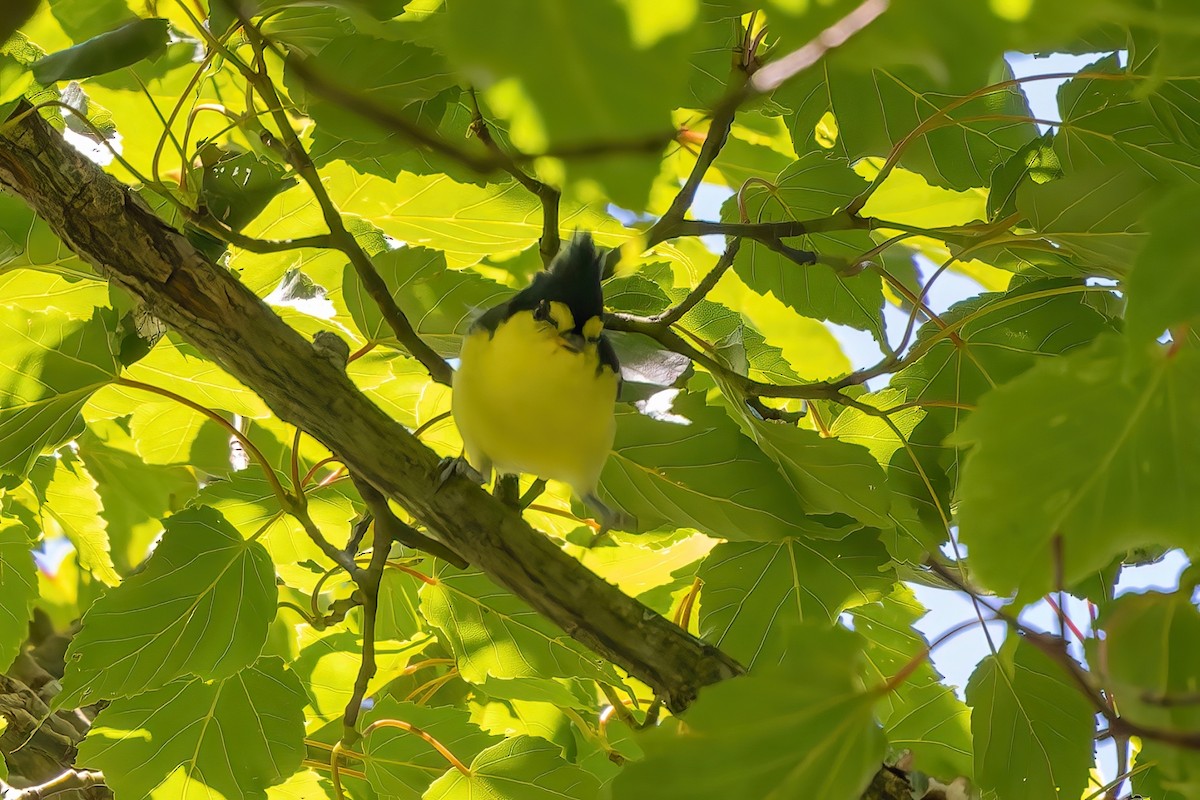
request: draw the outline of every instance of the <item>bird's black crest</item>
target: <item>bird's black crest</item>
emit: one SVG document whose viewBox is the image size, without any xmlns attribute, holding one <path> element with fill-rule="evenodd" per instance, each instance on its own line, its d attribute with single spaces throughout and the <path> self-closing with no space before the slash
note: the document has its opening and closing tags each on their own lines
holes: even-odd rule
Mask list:
<svg viewBox="0 0 1200 800">
<path fill-rule="evenodd" d="M 519 311 L 535 310 L 543 300 L 564 303 L 570 309 L 575 325 L 574 332 L 582 334 L 583 325 L 590 319 L 603 314 L 603 295 L 601 286 L 602 260 L 590 235 L 586 233 L 577 233 L 546 269 L 536 275 L 530 285 L 512 298 L 496 316 L 489 311 L 478 322 L 493 329 L 496 323 Z"/>
</svg>

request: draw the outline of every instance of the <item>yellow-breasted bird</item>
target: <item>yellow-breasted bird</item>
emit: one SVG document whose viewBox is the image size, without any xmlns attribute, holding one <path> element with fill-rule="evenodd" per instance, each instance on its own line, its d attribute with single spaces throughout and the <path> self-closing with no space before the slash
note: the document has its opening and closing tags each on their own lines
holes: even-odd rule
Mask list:
<svg viewBox="0 0 1200 800">
<path fill-rule="evenodd" d="M 501 474 L 529 474 L 566 483 L 596 512 L 603 528 L 626 527 L 632 520 L 602 503 L 596 495 L 598 479 L 613 444 L 615 432 L 614 408 L 621 382 L 618 358 L 603 329 L 602 261 L 589 234 L 577 234 L 544 271 L 537 274 L 529 286 L 507 301 L 486 311 L 474 322 L 462 346 L 461 361 L 453 379 L 452 412 L 464 443 L 466 459 L 484 482 L 494 469 Z"/>
</svg>

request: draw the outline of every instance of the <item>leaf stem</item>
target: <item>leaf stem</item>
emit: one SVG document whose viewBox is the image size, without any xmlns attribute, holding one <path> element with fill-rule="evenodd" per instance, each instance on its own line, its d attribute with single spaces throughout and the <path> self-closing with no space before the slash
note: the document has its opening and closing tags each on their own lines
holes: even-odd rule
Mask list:
<svg viewBox="0 0 1200 800">
<path fill-rule="evenodd" d="M 465 776 L 471 776 L 469 768 L 460 760 L 444 745 L 429 733 L 414 725 L 397 719 L 383 719 L 371 723 L 363 732 L 364 738 L 380 728 L 397 728 L 417 736 L 428 743 L 456 769 Z"/>
<path fill-rule="evenodd" d="M 170 390 L 124 377 L 117 377 L 115 384 L 159 395 L 185 406 L 210 419 L 228 431 L 241 445 L 254 462 L 259 465 L 278 500 L 283 508 L 288 509 L 293 503 L 293 499 L 283 487 L 277 475 L 264 455 L 250 439 L 231 422 L 212 410 Z"/>
</svg>

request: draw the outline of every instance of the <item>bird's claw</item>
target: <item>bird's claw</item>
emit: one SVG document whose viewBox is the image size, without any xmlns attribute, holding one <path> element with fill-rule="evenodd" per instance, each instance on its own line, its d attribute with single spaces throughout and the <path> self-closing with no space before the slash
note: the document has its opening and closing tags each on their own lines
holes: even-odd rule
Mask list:
<svg viewBox="0 0 1200 800">
<path fill-rule="evenodd" d="M 465 457 L 461 456 L 454 457 L 444 457 L 439 463 L 435 491 L 440 490 L 451 479 L 457 475 L 465 478 L 478 485 L 485 483 L 485 479 L 481 473 L 469 464 Z"/>
<path fill-rule="evenodd" d="M 612 509 L 592 493 L 583 498 L 586 504 L 592 508 L 596 513 L 600 527 L 589 543 L 588 547 L 594 546 L 612 530 L 618 530 L 636 533 L 636 517 L 621 511 Z"/>
</svg>

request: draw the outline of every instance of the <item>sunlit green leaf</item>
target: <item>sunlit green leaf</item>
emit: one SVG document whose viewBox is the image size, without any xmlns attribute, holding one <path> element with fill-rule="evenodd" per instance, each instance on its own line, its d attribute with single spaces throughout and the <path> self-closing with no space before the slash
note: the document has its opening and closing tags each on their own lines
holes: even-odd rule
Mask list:
<svg viewBox="0 0 1200 800">
<path fill-rule="evenodd" d="M 305 717 L 308 729 L 312 731 L 333 720 L 340 720 L 354 692 L 354 678 L 361 662 L 362 635 L 343 629 L 318 631 L 303 625 L 299 632 L 300 649 L 291 666 L 302 682 L 308 695 Z M 368 686 L 368 696 L 374 696 L 384 686 L 400 677 L 415 659 L 432 644 L 432 638 L 427 634 L 419 634 L 407 641 L 381 640 L 376 642 L 376 674 Z M 285 609 L 280 612 L 286 615 L 295 613 Z"/>
<path fill-rule="evenodd" d="M 226 678 L 257 659 L 275 611 L 276 589 L 270 559 L 262 545 L 242 538 L 225 519 L 209 508 L 183 510 L 165 521 L 166 532 L 144 570 L 130 577 L 121 587 L 106 594 L 86 613 L 81 632 L 73 638 L 67 657 L 66 691 L 59 701 L 86 704 L 100 698 L 123 697 L 156 688 L 187 674 L 208 679 Z"/>
<path fill-rule="evenodd" d="M 913 627 L 926 611 L 907 587 L 900 587 L 881 601 L 853 609 L 854 629 L 867 640 L 866 653 L 870 665 L 869 672 L 878 683 L 885 683 L 908 667 L 914 658 L 923 662 L 880 701 L 876 710 L 892 748 L 911 752 L 913 768 L 949 783 L 955 777 L 972 775 L 972 741 L 970 729 L 970 711 L 932 666 L 925 654 L 928 643 Z"/>
<path fill-rule="evenodd" d="M 719 538 L 767 542 L 798 535 L 838 536 L 845 533 L 804 517 L 804 509 L 776 465 L 720 410 L 705 406 L 698 393 L 676 397 L 673 412 L 681 421 L 659 421 L 633 411 L 617 410 L 617 439 L 601 478 L 601 488 L 620 507 L 637 518 L 640 529 L 649 529 L 665 523 L 697 529 Z"/>
<path fill-rule="evenodd" d="M 819 797 L 840 800 L 858 800 L 884 756 L 885 740 L 873 717 L 874 695 L 864 691 L 856 663 L 862 660 L 862 638 L 845 630 L 808 625 L 792 631 L 788 650 L 804 655 L 748 676 L 706 688 L 683 722 L 650 733 L 639 740 L 646 753 L 646 760 L 628 765 L 614 783 L 614 796 L 632 799 L 648 798 L 702 800 L 735 797 Z"/>
<path fill-rule="evenodd" d="M 167 43 L 168 21 L 163 18 L 136 19 L 111 31 L 99 35 L 66 50 L 50 54 L 34 65 L 34 77 L 40 83 L 49 84 L 64 80 L 84 78 L 113 71 L 161 53 Z"/>
<path fill-rule="evenodd" d="M 151 544 L 163 529 L 161 519 L 169 513 L 180 509 L 198 489 L 196 478 L 186 467 L 165 468 L 148 464 L 138 456 L 127 433 L 117 423 L 108 422 L 90 426 L 79 440 L 79 454 L 96 484 L 96 490 L 102 502 L 113 559 L 118 571 L 125 572 L 138 564 L 148 555 Z"/>
<path fill-rule="evenodd" d="M 794 622 L 833 622 L 844 609 L 878 599 L 895 581 L 894 573 L 887 569 L 888 554 L 873 532 L 862 531 L 835 542 L 794 538 L 768 544 L 733 542 L 718 545 L 703 562 L 698 574 L 703 583 L 700 623 L 701 635 L 751 668 L 776 665 L 785 657 L 788 632 Z"/>
<path fill-rule="evenodd" d="M 72 451 L 65 449 L 60 453 L 42 462 L 53 471 L 45 490 L 45 500 L 40 509 L 40 517 L 43 529 L 57 532 L 66 537 L 78 552 L 80 567 L 89 571 L 105 584 L 114 585 L 120 581 L 113 564 L 107 522 L 103 515 L 103 503 L 97 491 L 98 485 L 85 466 Z"/>
<path fill-rule="evenodd" d="M 9 518 L 0 518 L 0 664 L 6 669 L 19 652 L 28 632 L 28 626 L 32 605 L 38 595 L 36 568 L 30 552 L 31 541 L 27 528 L 17 520 Z"/>
<path fill-rule="evenodd" d="M 965 692 L 971 709 L 971 728 L 974 741 L 975 777 L 982 788 L 995 793 L 1000 800 L 1033 796 L 1075 798 L 1083 793 L 1092 759 L 1093 707 L 1078 693 L 1063 670 L 1035 646 L 1015 636 L 1008 640 L 998 655 L 985 657 L 973 674 Z"/>
<path fill-rule="evenodd" d="M 94 392 L 112 382 L 120 370 L 114 351 L 112 333 L 115 327 L 110 317 L 98 311 L 87 321 L 71 319 L 62 314 L 29 312 L 16 308 L 1 308 L 0 313 L 0 471 L 24 475 L 41 452 L 57 447 L 82 430 L 79 412 Z"/>
<path fill-rule="evenodd" d="M 445 758 L 417 735 L 398 727 L 380 727 L 367 737 L 362 748 L 367 758 L 365 763 L 368 779 L 372 787 L 382 795 L 397 797 L 420 797 L 439 775 L 450 767 Z M 468 763 L 486 748 L 496 743 L 498 737 L 487 733 L 471 722 L 469 712 L 455 708 L 422 706 L 409 702 L 398 702 L 389 698 L 376 705 L 363 721 L 368 725 L 387 720 L 396 720 L 416 727 L 433 737 L 464 763 Z"/>
<path fill-rule="evenodd" d="M 1157 543 L 1191 547 L 1200 488 L 1192 485 L 1193 471 L 1185 466 L 1200 457 L 1200 431 L 1194 430 L 1200 415 L 1200 357 L 1188 347 L 1171 359 L 1160 353 L 1138 368 L 1128 364 L 1128 347 L 1121 338 L 1107 337 L 1066 357 L 1046 360 L 1017 379 L 989 394 L 955 434 L 956 444 L 971 447 L 964 466 L 958 510 L 963 542 L 970 548 L 975 575 L 988 586 L 1004 593 L 1020 587 L 1024 596 L 1033 597 L 1053 588 L 1057 558 L 1066 583 L 1078 581 L 1135 545 Z"/>
<path fill-rule="evenodd" d="M 521 600 L 499 588 L 478 571 L 461 571 L 440 563 L 435 582 L 421 587 L 421 612 L 441 633 L 454 652 L 460 675 L 471 683 L 483 683 L 489 679 L 591 678 L 613 683 L 618 682 L 610 667 L 591 656 L 583 647 L 538 614 Z"/>
<path fill-rule="evenodd" d="M 883 323 L 880 315 L 883 299 L 878 276 L 869 272 L 845 278 L 823 264 L 801 265 L 758 242 L 746 241 L 736 257 L 735 267 L 740 277 L 754 290 L 763 294 L 770 293 L 802 315 L 868 330 L 878 339 L 883 340 Z M 867 185 L 862 178 L 853 172 L 846 161 L 827 157 L 819 152 L 806 155 L 779 174 L 770 187 L 749 186 L 744 193 L 744 205 L 751 222 L 805 220 L 823 217 L 843 207 Z M 864 232 L 817 234 L 789 239 L 786 243 L 793 248 L 813 250 L 824 255 L 847 256 L 871 248 L 871 241 Z M 726 221 L 737 222 L 737 203 L 727 203 L 723 211 Z"/>
<path fill-rule="evenodd" d="M 304 754 L 303 721 L 304 690 L 296 676 L 278 659 L 269 658 L 210 684 L 198 678 L 183 678 L 139 695 L 114 701 L 101 712 L 79 749 L 79 763 L 104 772 L 106 785 L 128 798 L 146 798 L 163 794 L 179 797 L 221 796 L 230 800 L 262 798 L 268 786 L 280 783 L 299 769 Z"/>
<path fill-rule="evenodd" d="M 518 736 L 509 738 L 480 752 L 471 763 L 467 774 L 454 770 L 448 771 L 431 786 L 424 796 L 428 800 L 472 800 L 477 797 L 492 800 L 593 800 L 599 793 L 599 781 L 591 774 L 563 759 L 557 746 L 538 738 Z"/>
</svg>

